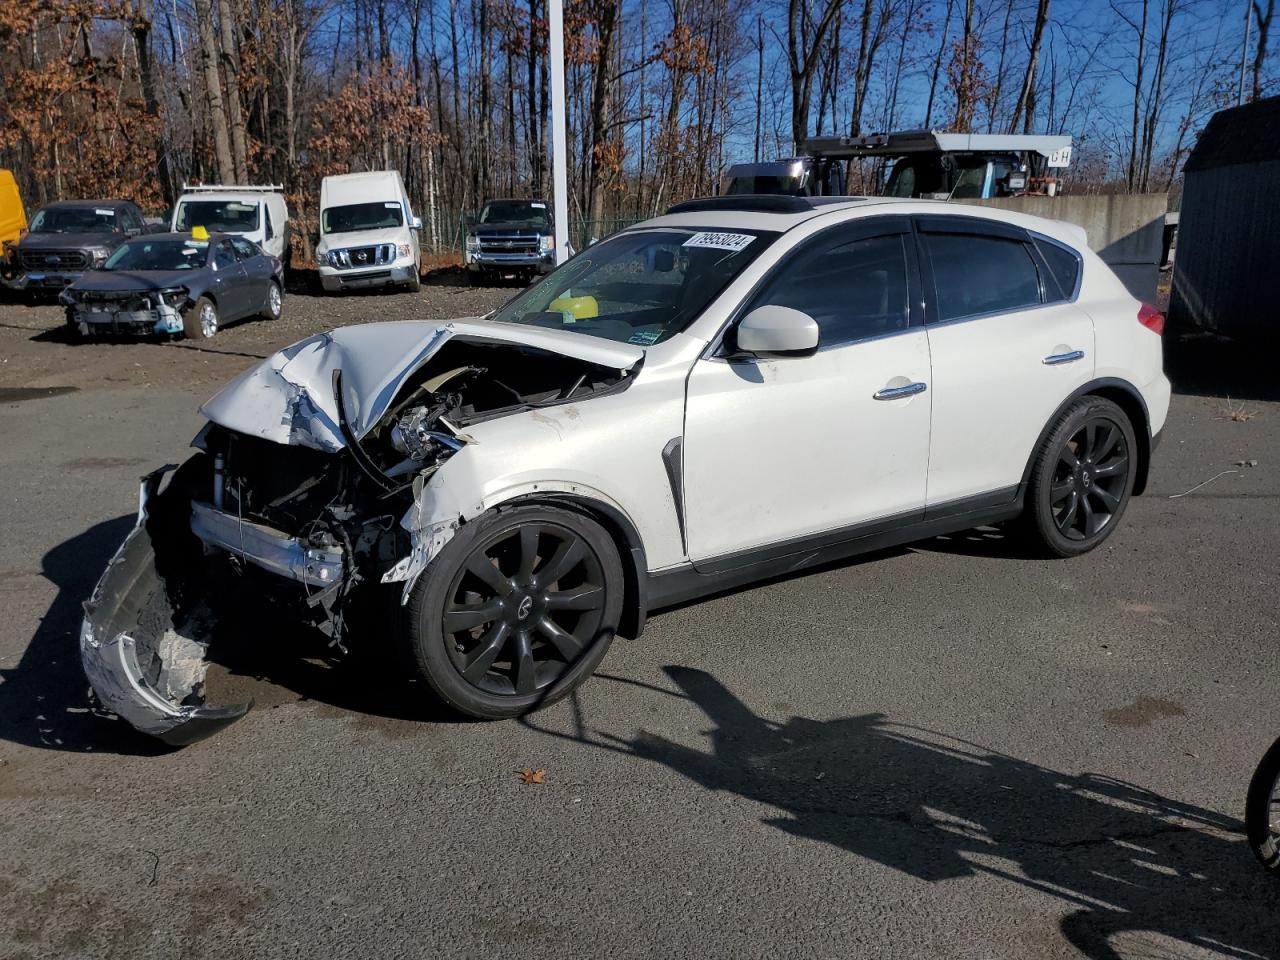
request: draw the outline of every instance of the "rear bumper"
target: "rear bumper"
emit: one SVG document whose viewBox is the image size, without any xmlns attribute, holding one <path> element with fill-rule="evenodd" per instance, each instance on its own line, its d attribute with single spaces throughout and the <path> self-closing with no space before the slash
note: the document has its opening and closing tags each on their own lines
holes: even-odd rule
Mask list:
<svg viewBox="0 0 1280 960">
<path fill-rule="evenodd" d="M 410 263 L 402 265 L 390 265 L 367 270 L 337 270 L 332 267 L 320 266 L 319 271 L 321 283 L 324 290 L 331 292 L 347 289 L 373 288 L 411 282 L 418 275 L 416 264 Z"/>
<path fill-rule="evenodd" d="M 82 667 L 101 704 L 141 731 L 176 746 L 186 745 L 209 736 L 241 718 L 253 703 L 214 707 L 203 702 L 204 641 L 183 636 L 174 625 L 157 635 L 153 618 L 168 598 L 163 576 L 157 571 L 155 549 L 147 525 L 150 504 L 155 498 L 161 478 L 171 467 L 165 467 L 142 479 L 138 522 L 119 548 L 87 602 L 79 636 Z"/>
</svg>

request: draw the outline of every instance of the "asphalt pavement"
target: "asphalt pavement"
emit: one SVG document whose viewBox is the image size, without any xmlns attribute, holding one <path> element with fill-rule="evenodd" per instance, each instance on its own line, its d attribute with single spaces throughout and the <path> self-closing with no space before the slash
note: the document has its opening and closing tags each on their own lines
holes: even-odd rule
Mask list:
<svg viewBox="0 0 1280 960">
<path fill-rule="evenodd" d="M 596 676 L 573 698 L 519 722 L 469 723 L 445 715 L 391 662 L 340 664 L 264 633 L 210 679 L 221 695 L 252 695 L 256 709 L 218 737 L 175 752 L 91 711 L 75 648 L 80 605 L 132 520 L 139 474 L 184 457 L 211 377 L 184 378 L 177 344 L 112 360 L 120 379 L 75 375 L 116 347 L 59 343 L 54 315 L 31 311 L 0 324 L 0 958 L 463 957 L 1133 958 L 1280 957 L 1280 886 L 1257 869 L 1240 833 L 1243 797 L 1253 765 L 1280 731 L 1276 678 L 1280 499 L 1280 398 L 1266 379 L 1240 385 L 1229 366 L 1206 373 L 1189 352 L 1147 494 L 1131 503 L 1121 529 L 1095 553 L 1069 561 L 1032 560 L 998 530 L 972 532 L 821 569 L 657 615 L 639 641 L 618 641 Z M 218 363 L 230 369 L 252 361 L 231 336 Z M 36 364 L 33 352 L 74 358 Z"/>
</svg>

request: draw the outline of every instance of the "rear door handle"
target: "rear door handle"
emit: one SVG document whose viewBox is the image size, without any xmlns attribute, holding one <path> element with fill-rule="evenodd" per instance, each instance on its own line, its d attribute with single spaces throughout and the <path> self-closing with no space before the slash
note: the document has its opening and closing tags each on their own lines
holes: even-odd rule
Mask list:
<svg viewBox="0 0 1280 960">
<path fill-rule="evenodd" d="M 872 395 L 875 400 L 893 400 L 912 396 L 924 392 L 927 388 L 927 384 L 920 382 L 915 382 L 900 386 L 883 388 Z"/>
<path fill-rule="evenodd" d="M 1084 351 L 1080 350 L 1075 350 L 1064 353 L 1050 355 L 1041 360 L 1044 365 L 1055 365 L 1073 362 L 1084 357 Z"/>
</svg>

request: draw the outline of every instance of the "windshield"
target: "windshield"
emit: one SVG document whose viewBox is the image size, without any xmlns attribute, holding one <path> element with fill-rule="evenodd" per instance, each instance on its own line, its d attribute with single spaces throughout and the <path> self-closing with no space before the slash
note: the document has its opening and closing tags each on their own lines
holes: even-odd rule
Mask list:
<svg viewBox="0 0 1280 960">
<path fill-rule="evenodd" d="M 489 202 L 485 205 L 478 221 L 483 224 L 517 224 L 535 226 L 549 226 L 550 220 L 546 204 L 542 202 L 511 200 Z"/>
<path fill-rule="evenodd" d="M 124 243 L 109 257 L 101 269 L 108 271 L 165 271 L 198 269 L 206 266 L 208 242 L 178 239 L 139 239 Z"/>
<path fill-rule="evenodd" d="M 256 231 L 259 223 L 259 204 L 232 200 L 200 200 L 196 201 L 184 201 L 179 204 L 174 228 L 175 232 L 187 232 L 198 226 L 202 227 L 211 232 L 225 232 L 240 233 Z"/>
<path fill-rule="evenodd" d="M 39 211 L 32 220 L 28 230 L 33 233 L 90 233 L 117 232 L 116 213 L 114 209 L 103 207 L 87 207 L 70 207 L 46 208 Z"/>
<path fill-rule="evenodd" d="M 324 233 L 337 233 L 397 227 L 403 224 L 403 213 L 400 203 L 392 201 L 353 204 L 326 208 L 322 213 L 322 229 Z"/>
<path fill-rule="evenodd" d="M 982 198 L 986 192 L 987 158 L 973 155 L 949 155 L 952 167 L 950 173 L 944 165 L 942 154 L 931 154 L 924 156 L 899 158 L 892 171 L 885 192 L 887 196 L 904 198 L 940 196 L 961 199 Z"/>
<path fill-rule="evenodd" d="M 686 229 L 628 231 L 593 246 L 564 265 L 491 316 L 492 321 L 554 328 L 645 346 L 657 343 L 684 329 L 737 275 L 777 238 L 777 233 Z"/>
</svg>

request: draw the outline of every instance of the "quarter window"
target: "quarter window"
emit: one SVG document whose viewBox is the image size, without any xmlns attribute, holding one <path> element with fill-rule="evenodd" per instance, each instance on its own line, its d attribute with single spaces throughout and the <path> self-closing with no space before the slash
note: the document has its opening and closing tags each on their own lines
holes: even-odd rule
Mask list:
<svg viewBox="0 0 1280 960">
<path fill-rule="evenodd" d="M 908 326 L 907 265 L 903 234 L 893 234 L 850 241 L 814 250 L 780 266 L 775 279 L 753 306 L 776 305 L 793 308 L 811 316 L 819 326 L 821 347 L 851 342 L 903 330 Z"/>
<path fill-rule="evenodd" d="M 990 236 L 953 233 L 926 234 L 924 236 L 933 271 L 939 319 L 945 321 L 991 313 L 1011 311 L 1041 304 L 1039 277 L 1035 262 L 1023 242 Z"/>
<path fill-rule="evenodd" d="M 238 257 L 242 262 L 260 254 L 255 244 L 241 237 L 232 237 L 230 241 Z"/>
<path fill-rule="evenodd" d="M 1059 288 L 1060 296 L 1048 296 L 1053 301 L 1073 299 L 1079 279 L 1081 264 L 1079 255 L 1070 249 L 1048 240 L 1037 237 L 1035 243 Z"/>
</svg>

